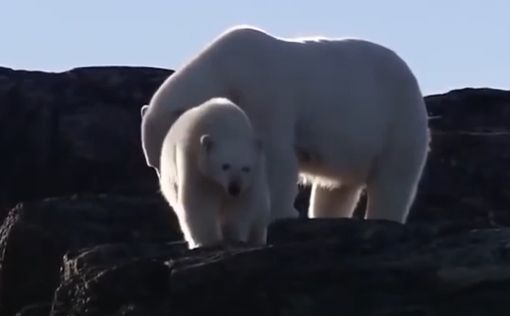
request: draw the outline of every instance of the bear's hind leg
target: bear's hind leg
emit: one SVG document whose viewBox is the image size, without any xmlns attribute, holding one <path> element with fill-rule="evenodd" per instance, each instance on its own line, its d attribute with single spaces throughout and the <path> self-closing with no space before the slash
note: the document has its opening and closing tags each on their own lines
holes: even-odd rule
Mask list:
<svg viewBox="0 0 510 316">
<path fill-rule="evenodd" d="M 282 144 L 275 144 L 266 150 L 266 166 L 268 183 L 270 194 L 271 221 L 274 221 L 283 218 L 297 218 L 300 212 L 293 206 L 298 193 L 298 179 L 299 171 L 297 158 L 292 147 L 287 147 Z"/>
<path fill-rule="evenodd" d="M 367 182 L 367 194 L 368 198 L 367 203 L 366 219 L 382 219 L 395 221 L 401 223 L 405 223 L 416 194 L 418 185 L 422 174 L 426 158 L 425 149 L 425 145 L 424 147 L 414 151 L 408 150 L 395 151 L 395 150 L 387 152 L 382 158 Z"/>
<path fill-rule="evenodd" d="M 396 175 L 392 177 L 386 172 L 382 172 L 388 175 L 386 177 L 382 176 L 378 177 L 369 183 L 367 187 L 367 192 L 368 198 L 365 219 L 382 219 L 394 221 L 401 223 L 405 223 L 416 192 L 416 177 L 412 176 Z"/>
<path fill-rule="evenodd" d="M 359 200 L 361 188 L 357 186 L 342 185 L 338 187 L 330 188 L 321 186 L 317 183 L 313 183 L 310 199 L 310 203 L 308 213 L 308 218 L 334 218 L 345 217 L 350 218 Z"/>
</svg>

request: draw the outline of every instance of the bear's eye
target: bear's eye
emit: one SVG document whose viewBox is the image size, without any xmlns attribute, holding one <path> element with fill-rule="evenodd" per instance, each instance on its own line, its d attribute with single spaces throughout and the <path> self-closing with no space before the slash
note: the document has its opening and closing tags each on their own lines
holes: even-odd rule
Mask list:
<svg viewBox="0 0 510 316">
<path fill-rule="evenodd" d="M 250 167 L 243 167 L 242 170 L 243 172 L 248 173 L 252 170 L 251 169 Z"/>
<path fill-rule="evenodd" d="M 226 163 L 222 165 L 222 170 L 224 170 L 225 171 L 230 169 L 230 164 Z"/>
</svg>

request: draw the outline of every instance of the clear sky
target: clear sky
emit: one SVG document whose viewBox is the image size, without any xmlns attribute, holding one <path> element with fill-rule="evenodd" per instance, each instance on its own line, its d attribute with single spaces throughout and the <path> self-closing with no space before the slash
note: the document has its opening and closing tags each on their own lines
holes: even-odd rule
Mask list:
<svg viewBox="0 0 510 316">
<path fill-rule="evenodd" d="M 339 37 L 353 36 L 372 40 L 393 48 L 409 63 L 419 80 L 425 94 L 445 92 L 453 88 L 474 87 L 488 87 L 510 89 L 510 0 L 374 0 L 370 1 L 358 0 L 343 1 L 265 0 L 250 1 L 230 0 L 195 1 L 189 0 L 86 0 L 80 1 L 64 0 L 0 0 L 0 66 L 21 69 L 51 71 L 64 71 L 75 67 L 106 65 L 150 66 L 176 69 L 223 30 L 236 24 L 252 24 L 278 36 L 308 36 L 317 35 Z"/>
</svg>

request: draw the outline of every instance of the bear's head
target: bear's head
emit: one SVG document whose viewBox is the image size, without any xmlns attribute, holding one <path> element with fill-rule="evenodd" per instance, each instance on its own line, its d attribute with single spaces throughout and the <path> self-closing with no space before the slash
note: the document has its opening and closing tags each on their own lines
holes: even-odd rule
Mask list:
<svg viewBox="0 0 510 316">
<path fill-rule="evenodd" d="M 220 186 L 227 195 L 234 198 L 240 196 L 251 187 L 251 186 L 260 166 L 262 150 L 262 144 L 260 140 L 256 139 L 250 140 L 238 138 L 233 138 L 228 140 L 222 139 L 216 139 L 209 135 L 205 134 L 200 137 L 200 142 L 199 169 L 204 176 Z"/>
</svg>

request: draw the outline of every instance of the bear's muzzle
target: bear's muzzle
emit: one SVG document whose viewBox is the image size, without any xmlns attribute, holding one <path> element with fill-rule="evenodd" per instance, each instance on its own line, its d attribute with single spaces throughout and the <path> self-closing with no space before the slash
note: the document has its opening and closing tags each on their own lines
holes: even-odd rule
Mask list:
<svg viewBox="0 0 510 316">
<path fill-rule="evenodd" d="M 239 183 L 237 182 L 230 182 L 228 186 L 228 192 L 231 196 L 236 197 L 241 193 L 241 187 Z"/>
</svg>

